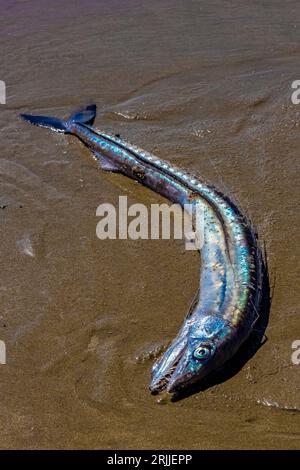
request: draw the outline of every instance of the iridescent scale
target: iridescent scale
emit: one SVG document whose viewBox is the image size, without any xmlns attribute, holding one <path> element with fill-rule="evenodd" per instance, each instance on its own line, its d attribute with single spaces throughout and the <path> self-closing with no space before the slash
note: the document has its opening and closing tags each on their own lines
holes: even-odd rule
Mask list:
<svg viewBox="0 0 300 470">
<path fill-rule="evenodd" d="M 241 326 L 244 331 L 250 330 L 256 319 L 260 297 L 259 293 L 261 270 L 256 240 L 249 223 L 239 210 L 228 198 L 211 186 L 185 171 L 171 164 L 156 157 L 152 154 L 119 138 L 82 124 L 75 124 L 72 130 L 78 136 L 90 147 L 110 159 L 120 172 L 139 180 L 139 176 L 132 175 L 128 169 L 136 167 L 143 170 L 144 177 L 139 181 L 167 198 L 172 193 L 172 201 L 177 197 L 179 203 L 184 204 L 195 198 L 201 206 L 205 216 L 204 243 L 201 253 L 202 260 L 199 295 L 199 299 L 194 309 L 193 316 L 197 317 L 208 311 L 213 314 L 221 316 L 237 328 Z"/>
</svg>

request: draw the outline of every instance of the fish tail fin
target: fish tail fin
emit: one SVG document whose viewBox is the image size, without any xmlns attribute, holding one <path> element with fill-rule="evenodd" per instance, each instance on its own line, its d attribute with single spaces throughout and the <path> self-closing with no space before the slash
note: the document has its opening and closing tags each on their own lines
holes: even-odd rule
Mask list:
<svg viewBox="0 0 300 470">
<path fill-rule="evenodd" d="M 91 104 L 72 114 L 69 119 L 68 122 L 73 122 L 92 125 L 94 122 L 96 115 L 97 110 L 96 105 L 97 104 Z"/>
<path fill-rule="evenodd" d="M 57 132 L 69 133 L 72 132 L 71 128 L 72 124 L 76 123 L 89 124 L 93 124 L 94 120 L 96 116 L 96 105 L 92 104 L 74 113 L 70 116 L 68 120 L 65 120 L 53 117 L 32 115 L 26 114 L 20 114 L 20 118 L 25 121 L 38 126 L 42 127 L 49 128 Z"/>
</svg>

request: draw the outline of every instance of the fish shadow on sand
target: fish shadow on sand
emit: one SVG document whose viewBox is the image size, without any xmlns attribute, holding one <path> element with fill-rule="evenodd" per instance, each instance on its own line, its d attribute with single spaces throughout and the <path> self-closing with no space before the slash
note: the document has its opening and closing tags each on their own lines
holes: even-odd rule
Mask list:
<svg viewBox="0 0 300 470">
<path fill-rule="evenodd" d="M 208 377 L 186 389 L 180 391 L 173 395 L 172 400 L 174 402 L 179 401 L 197 393 L 202 392 L 216 385 L 224 382 L 228 380 L 238 373 L 243 367 L 256 353 L 266 342 L 268 338 L 266 337 L 265 332 L 268 324 L 272 298 L 267 260 L 266 250 L 265 252 L 264 259 L 264 265 L 262 285 L 262 300 L 258 319 L 253 330 L 248 338 L 233 357 L 225 364 L 221 370 L 211 373 Z M 274 283 L 272 291 L 273 291 L 275 283 Z"/>
</svg>

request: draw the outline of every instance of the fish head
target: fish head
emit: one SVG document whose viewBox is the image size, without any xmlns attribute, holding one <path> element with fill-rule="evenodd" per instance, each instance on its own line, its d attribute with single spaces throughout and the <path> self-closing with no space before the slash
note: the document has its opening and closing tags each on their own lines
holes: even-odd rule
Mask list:
<svg viewBox="0 0 300 470">
<path fill-rule="evenodd" d="M 231 356 L 233 330 L 231 324 L 226 320 L 221 317 L 213 315 L 203 315 L 187 320 L 179 334 L 157 363 L 153 367 L 150 387 L 151 393 L 157 393 L 163 390 L 172 393 L 176 393 L 202 379 L 224 363 Z"/>
</svg>

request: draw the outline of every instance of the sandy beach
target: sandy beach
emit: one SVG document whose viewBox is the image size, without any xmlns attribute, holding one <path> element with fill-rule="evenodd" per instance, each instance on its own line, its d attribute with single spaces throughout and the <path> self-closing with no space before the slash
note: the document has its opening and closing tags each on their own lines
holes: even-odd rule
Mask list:
<svg viewBox="0 0 300 470">
<path fill-rule="evenodd" d="M 300 78 L 300 10 L 298 0 L 241 2 L 160 0 L 65 1 L 63 9 L 59 1 L 36 0 L 1 2 L 0 37 L 0 79 L 6 83 L 6 104 L 0 105 L 1 150 L 0 161 L 1 268 L 0 273 L 0 339 L 6 343 L 7 364 L 0 364 L 0 449 L 47 449 L 300 449 L 300 365 L 292 363 L 292 343 L 300 338 L 299 287 L 299 183 L 300 106 L 292 103 L 292 82 Z M 17 118 L 19 113 L 67 116 L 75 109 L 92 102 L 99 107 L 95 126 L 107 132 L 120 134 L 123 138 L 208 180 L 235 200 L 252 221 L 267 252 L 272 299 L 265 342 L 234 376 L 218 384 L 175 403 L 165 403 L 149 393 L 150 372 L 157 353 L 176 335 L 198 286 L 200 265 L 198 252 L 186 251 L 180 240 L 99 240 L 96 236 L 96 209 L 103 201 L 117 205 L 119 196 L 127 196 L 129 204 L 141 203 L 147 206 L 165 201 L 160 196 L 120 175 L 100 172 L 87 149 L 77 139 L 26 125 Z"/>
</svg>

